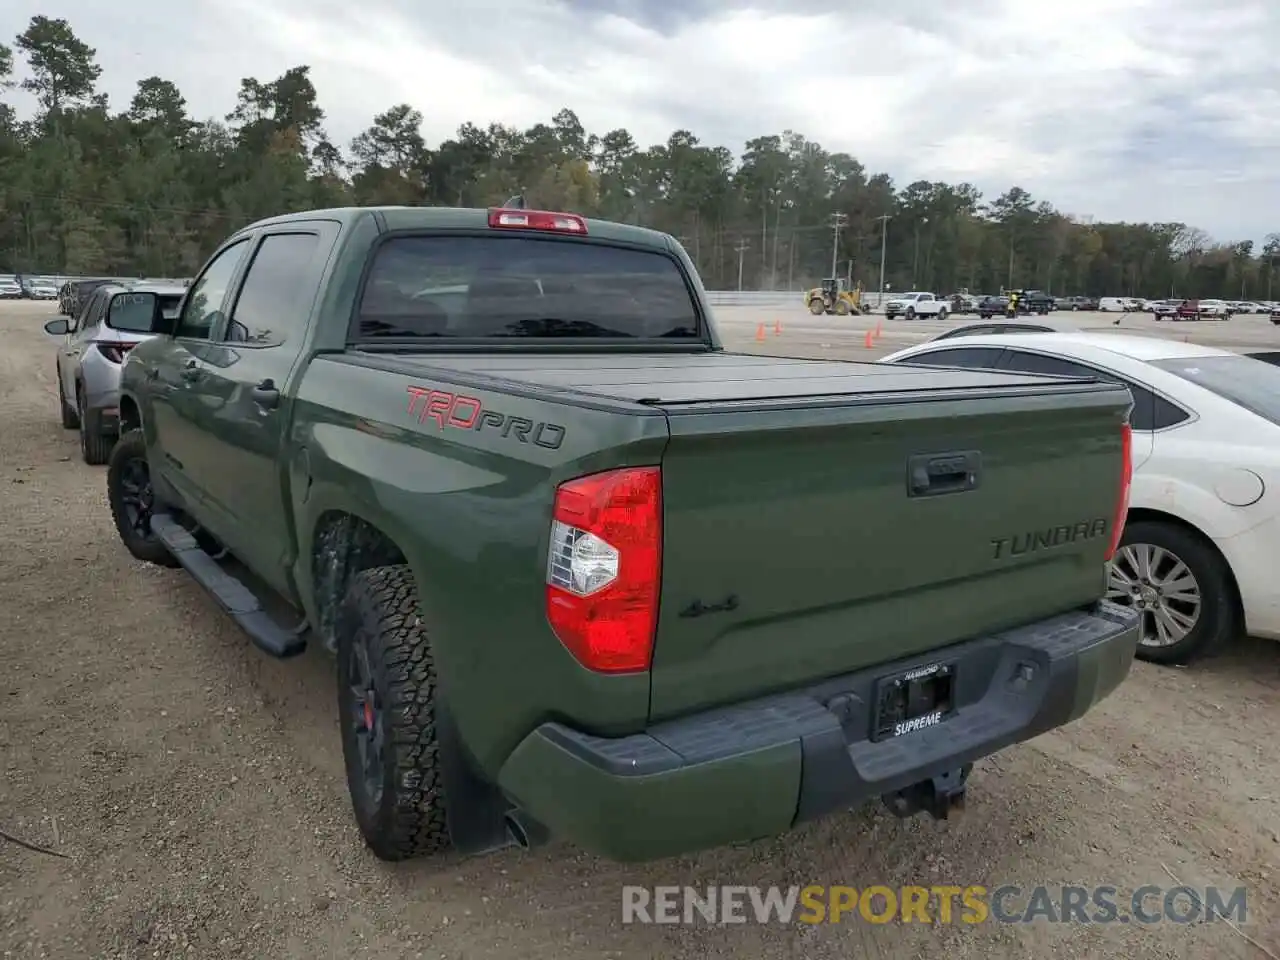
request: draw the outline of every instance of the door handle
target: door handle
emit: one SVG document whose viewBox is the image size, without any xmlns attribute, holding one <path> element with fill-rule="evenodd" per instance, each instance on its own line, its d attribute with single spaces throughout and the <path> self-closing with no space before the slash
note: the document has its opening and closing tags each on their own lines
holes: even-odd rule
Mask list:
<svg viewBox="0 0 1280 960">
<path fill-rule="evenodd" d="M 263 380 L 252 388 L 251 395 L 255 404 L 264 409 L 273 409 L 278 406 L 280 399 L 280 393 L 270 378 Z"/>
</svg>

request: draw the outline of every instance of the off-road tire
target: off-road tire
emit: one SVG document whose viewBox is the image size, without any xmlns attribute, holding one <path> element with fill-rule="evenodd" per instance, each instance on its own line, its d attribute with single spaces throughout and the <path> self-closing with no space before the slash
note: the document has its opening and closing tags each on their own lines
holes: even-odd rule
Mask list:
<svg viewBox="0 0 1280 960">
<path fill-rule="evenodd" d="M 1198 622 L 1182 641 L 1164 647 L 1137 646 L 1137 659 L 1161 665 L 1185 665 L 1217 654 L 1242 632 L 1228 565 L 1215 548 L 1198 535 L 1179 525 L 1158 521 L 1139 521 L 1127 525 L 1122 535 L 1120 546 L 1135 544 L 1149 544 L 1168 550 L 1186 565 L 1196 580 L 1201 592 L 1201 610 Z"/>
<path fill-rule="evenodd" d="M 837 316 L 847 316 L 850 312 L 850 305 L 844 301 L 837 301 L 834 309 Z"/>
<path fill-rule="evenodd" d="M 107 497 L 110 510 L 119 537 L 132 556 L 139 560 L 165 567 L 176 568 L 180 564 L 163 543 L 150 534 L 141 535 L 134 529 L 124 504 L 121 480 L 123 470 L 129 461 L 139 459 L 147 461 L 145 441 L 141 429 L 134 429 L 125 433 L 113 447 L 107 465 Z"/>
<path fill-rule="evenodd" d="M 820 299 L 814 298 L 809 301 L 808 308 L 811 315 L 820 316 L 825 313 L 825 303 Z"/>
<path fill-rule="evenodd" d="M 420 617 L 416 585 L 408 566 L 390 566 L 364 570 L 355 576 L 341 604 L 337 619 L 337 636 L 339 713 L 347 780 L 357 823 L 368 847 L 383 861 L 398 861 L 445 852 L 452 847 L 447 823 L 435 710 L 436 678 L 430 640 Z M 381 798 L 374 798 L 365 786 L 357 738 L 358 719 L 351 690 L 356 682 L 351 658 L 359 647 L 366 653 L 377 699 L 379 721 L 385 725 Z"/>
<path fill-rule="evenodd" d="M 57 384 L 61 423 L 63 429 L 77 429 L 79 425 L 79 417 L 75 409 L 66 401 L 63 381 L 60 368 L 57 373 Z"/>
<path fill-rule="evenodd" d="M 116 438 L 104 434 L 101 427 L 101 417 L 96 411 L 85 408 L 83 391 L 77 387 L 77 405 L 80 411 L 79 428 L 82 458 L 87 465 L 98 466 L 107 463 Z"/>
</svg>

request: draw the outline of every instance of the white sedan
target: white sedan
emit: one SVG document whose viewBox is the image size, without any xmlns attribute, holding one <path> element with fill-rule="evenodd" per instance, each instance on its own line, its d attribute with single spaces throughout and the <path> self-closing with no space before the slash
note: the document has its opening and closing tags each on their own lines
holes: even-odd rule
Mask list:
<svg viewBox="0 0 1280 960">
<path fill-rule="evenodd" d="M 1185 663 L 1209 653 L 1242 633 L 1280 640 L 1280 366 L 1212 347 L 1153 338 L 1095 333 L 1011 333 L 968 336 L 924 343 L 890 354 L 880 362 L 980 368 L 1120 381 L 1129 387 L 1135 402 L 1131 412 L 1134 475 L 1126 527 L 1111 571 L 1109 597 L 1143 611 L 1143 631 L 1138 657 L 1160 663 Z"/>
</svg>

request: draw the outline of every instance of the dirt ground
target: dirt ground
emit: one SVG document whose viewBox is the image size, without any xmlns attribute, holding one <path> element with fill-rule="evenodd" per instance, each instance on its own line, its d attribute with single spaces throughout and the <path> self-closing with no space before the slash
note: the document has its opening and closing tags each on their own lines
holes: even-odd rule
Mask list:
<svg viewBox="0 0 1280 960">
<path fill-rule="evenodd" d="M 0 956 L 7 958 L 439 958 L 443 960 L 640 960 L 644 958 L 1024 958 L 1054 951 L 1071 958 L 1257 958 L 1280 952 L 1280 646 L 1248 640 L 1208 665 L 1180 671 L 1137 664 L 1125 686 L 1086 719 L 981 763 L 973 776 L 967 811 L 957 821 L 896 820 L 877 807 L 839 814 L 781 839 L 631 868 L 600 861 L 562 843 L 478 859 L 385 866 L 365 851 L 352 820 L 343 781 L 331 665 L 320 652 L 285 664 L 261 656 L 182 573 L 134 563 L 115 539 L 104 499 L 104 471 L 81 463 L 75 436 L 57 424 L 52 343 L 39 330 L 47 305 L 0 306 L 0 831 L 64 854 L 59 858 L 0 840 Z M 1146 883 L 1174 887 L 1170 873 L 1188 885 L 1248 886 L 1249 919 L 1238 932 L 1226 924 L 871 925 L 856 919 L 837 926 L 622 925 L 624 884 L 985 884 L 1111 884 L 1125 893 Z"/>
</svg>

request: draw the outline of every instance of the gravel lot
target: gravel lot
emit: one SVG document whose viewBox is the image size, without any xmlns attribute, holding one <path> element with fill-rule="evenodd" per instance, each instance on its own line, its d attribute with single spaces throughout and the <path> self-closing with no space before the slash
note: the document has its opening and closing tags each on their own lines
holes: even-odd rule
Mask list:
<svg viewBox="0 0 1280 960">
<path fill-rule="evenodd" d="M 0 626 L 0 830 L 64 854 L 57 858 L 0 840 L 0 956 L 7 958 L 300 958 L 343 957 L 556 960 L 694 957 L 754 958 L 951 957 L 1026 958 L 1056 950 L 1069 957 L 1260 958 L 1268 955 L 1228 925 L 870 925 L 858 920 L 831 927 L 621 925 L 623 884 L 1034 884 L 1106 883 L 1127 891 L 1145 884 L 1248 885 L 1250 917 L 1242 932 L 1280 952 L 1280 647 L 1248 640 L 1208 665 L 1182 671 L 1137 665 L 1124 687 L 1085 720 L 979 764 L 965 813 L 953 822 L 899 821 L 875 808 L 840 814 L 785 838 L 634 868 L 602 862 L 560 842 L 533 852 L 392 867 L 366 853 L 349 814 L 337 731 L 331 664 L 319 653 L 285 664 L 260 656 L 183 574 L 133 563 L 115 538 L 104 501 L 104 471 L 81 463 L 75 436 L 57 425 L 52 345 L 40 330 L 48 305 L 0 304 L 0 496 Z M 719 310 L 730 344 L 764 352 L 861 357 L 877 355 L 927 333 L 925 326 L 887 331 L 872 352 L 861 346 L 868 319 L 810 318 L 802 311 Z M 1260 350 L 1280 337 L 1262 317 L 1224 323 L 1165 325 L 1176 336 L 1256 338 Z M 779 320 L 784 332 L 761 345 L 752 340 L 757 323 Z"/>
</svg>

